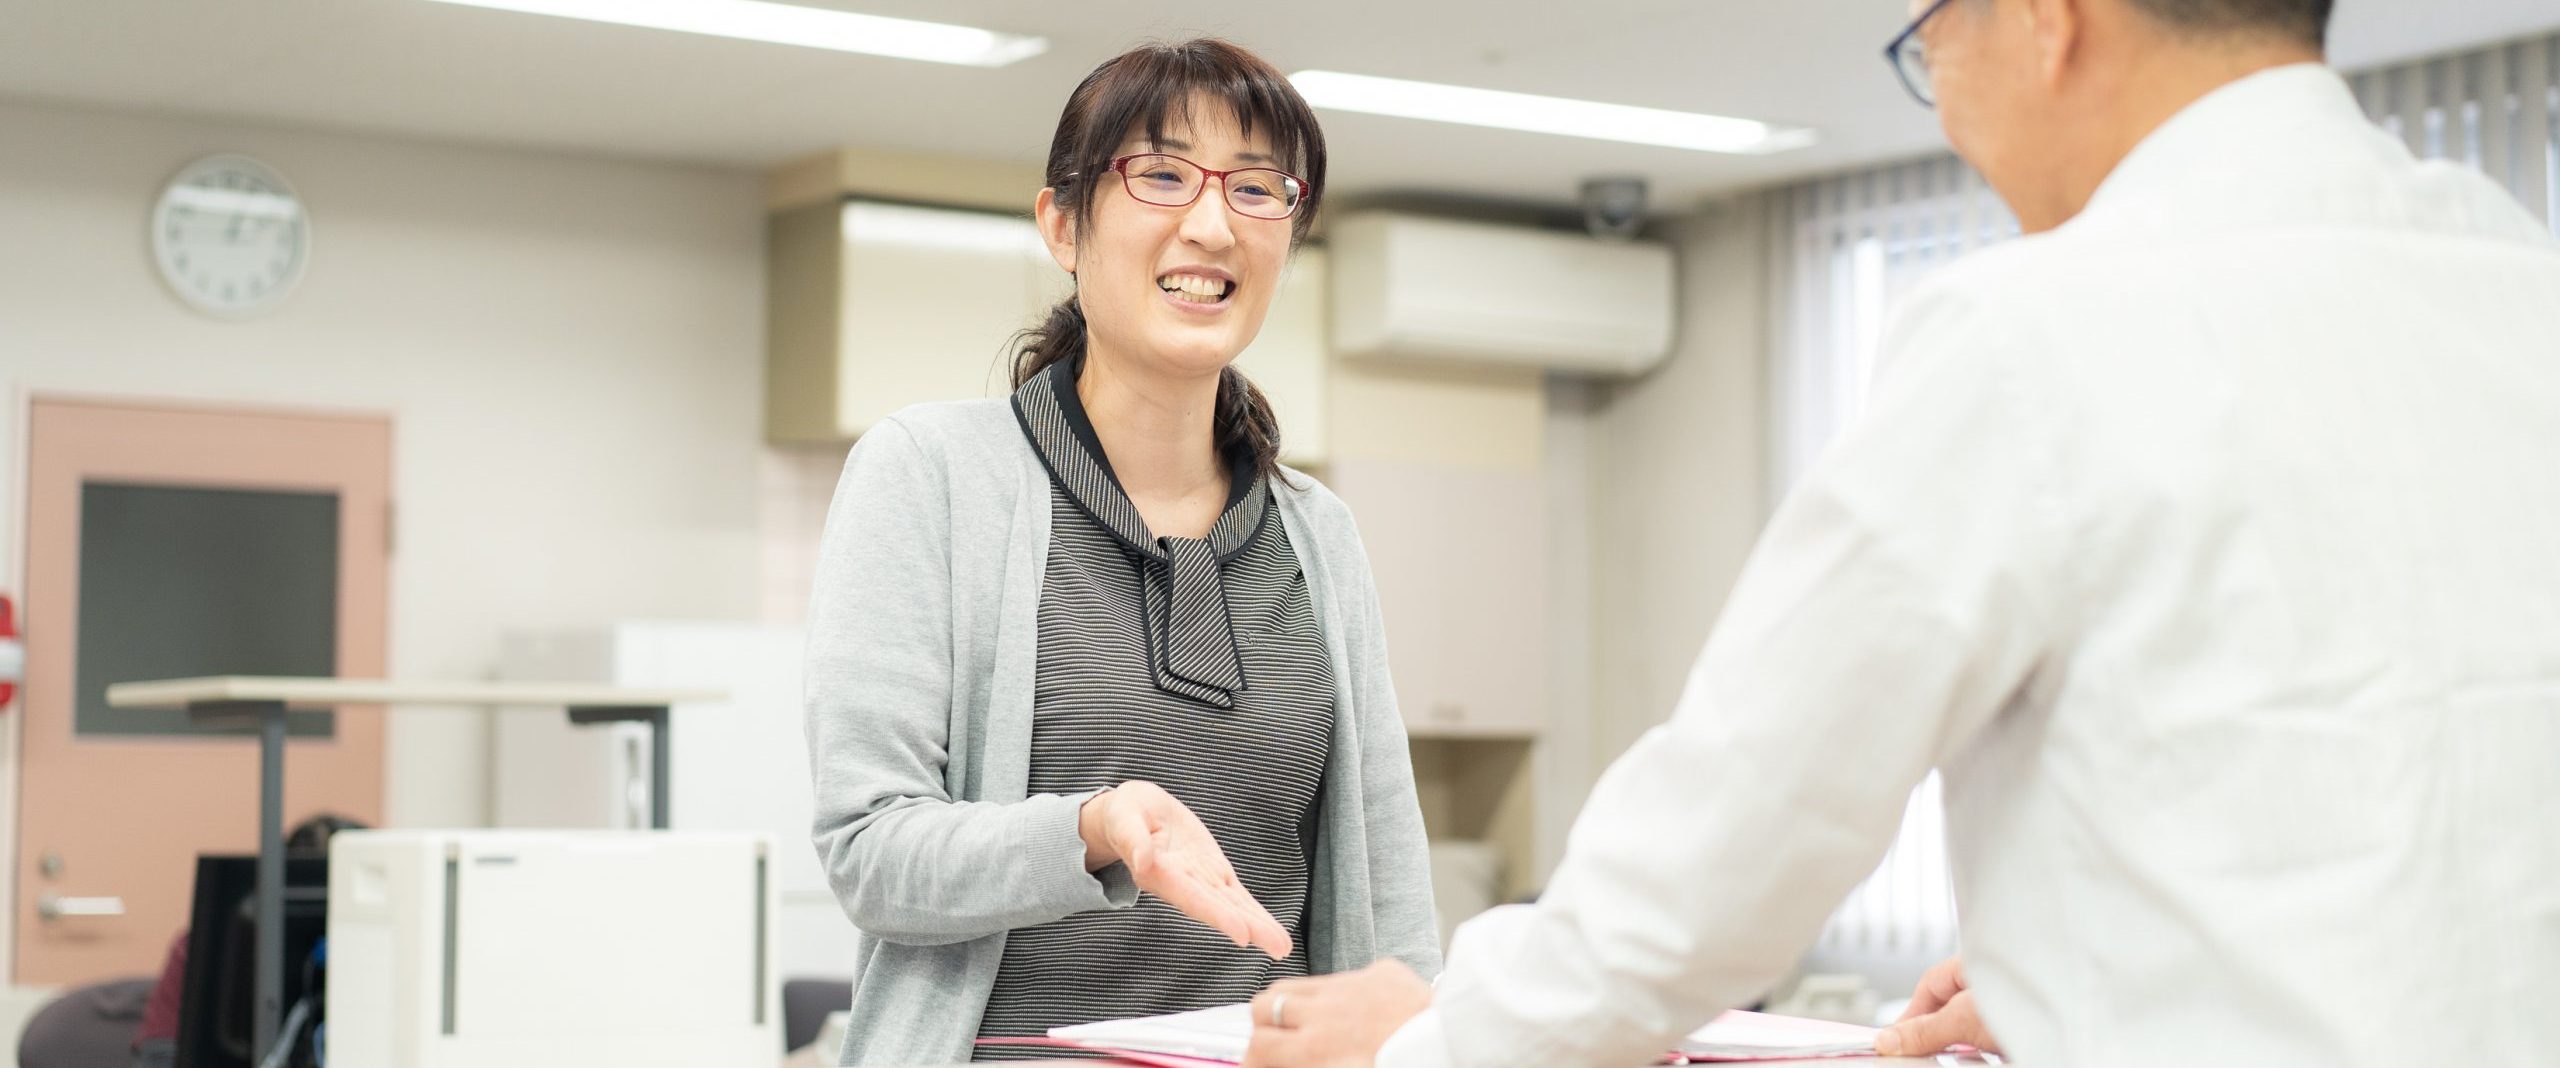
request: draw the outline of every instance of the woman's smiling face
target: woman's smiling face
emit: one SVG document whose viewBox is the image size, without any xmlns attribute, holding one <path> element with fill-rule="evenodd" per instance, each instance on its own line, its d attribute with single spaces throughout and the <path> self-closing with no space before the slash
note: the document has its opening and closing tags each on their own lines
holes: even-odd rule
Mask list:
<svg viewBox="0 0 2560 1068">
<path fill-rule="evenodd" d="M 1148 203 L 1131 194 L 1131 184 L 1171 191 L 1184 176 L 1180 162 L 1130 160 L 1128 173 L 1104 172 L 1088 187 L 1094 203 L 1082 228 L 1044 192 L 1039 205 L 1042 229 L 1059 264 L 1075 274 L 1091 351 L 1177 377 L 1212 375 L 1232 362 L 1258 334 L 1287 261 L 1293 236 L 1291 219 L 1254 218 L 1230 207 L 1229 182 L 1240 199 L 1284 195 L 1266 174 L 1206 178 L 1197 198 L 1181 208 Z M 1151 141 L 1142 129 L 1124 140 L 1114 157 L 1161 152 L 1210 170 L 1283 167 L 1267 137 L 1246 135 L 1232 110 L 1222 101 L 1200 94 L 1168 116 L 1160 137 Z"/>
</svg>

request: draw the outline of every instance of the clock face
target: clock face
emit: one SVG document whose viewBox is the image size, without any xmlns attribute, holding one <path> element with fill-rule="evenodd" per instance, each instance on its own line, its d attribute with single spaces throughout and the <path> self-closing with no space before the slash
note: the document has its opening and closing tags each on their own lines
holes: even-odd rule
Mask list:
<svg viewBox="0 0 2560 1068">
<path fill-rule="evenodd" d="M 227 318 L 245 318 L 269 309 L 289 293 L 304 271 L 309 251 L 309 226 L 298 197 L 275 170 L 246 157 L 219 154 L 188 165 L 164 188 L 156 204 L 151 225 L 156 264 L 164 280 L 184 301 L 204 312 Z"/>
</svg>

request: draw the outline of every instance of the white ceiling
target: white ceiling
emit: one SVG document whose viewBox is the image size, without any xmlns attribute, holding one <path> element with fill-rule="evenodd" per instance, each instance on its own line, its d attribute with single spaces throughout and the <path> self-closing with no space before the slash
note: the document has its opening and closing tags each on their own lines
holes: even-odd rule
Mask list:
<svg viewBox="0 0 2560 1068">
<path fill-rule="evenodd" d="M 1939 142 L 1931 116 L 1905 99 L 1879 52 L 1906 16 L 1907 0 L 1290 0 L 1253 7 L 1106 0 L 797 0 L 873 13 L 950 21 L 1049 37 L 1049 53 L 996 71 L 953 67 L 402 0 L 0 0 L 0 96 L 757 169 L 844 144 L 1037 162 L 1066 93 L 1091 65 L 1140 39 L 1220 33 L 1258 50 L 1286 71 L 1316 67 L 1741 116 L 1818 127 L 1820 146 L 1765 158 L 1728 157 L 1339 113 L 1326 115 L 1336 196 L 1424 193 L 1564 204 L 1582 177 L 1605 172 L 1647 175 L 1660 203 L 1932 150 Z M 2560 4 L 2547 0 L 2341 0 L 2334 51 L 2342 66 L 2366 66 L 2560 28 Z"/>
</svg>

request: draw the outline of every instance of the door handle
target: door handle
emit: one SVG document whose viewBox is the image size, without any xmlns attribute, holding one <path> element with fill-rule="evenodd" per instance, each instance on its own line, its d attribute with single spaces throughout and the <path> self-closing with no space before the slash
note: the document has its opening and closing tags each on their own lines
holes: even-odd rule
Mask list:
<svg viewBox="0 0 2560 1068">
<path fill-rule="evenodd" d="M 113 896 L 87 897 L 67 897 L 47 893 L 40 896 L 37 906 L 38 916 L 48 921 L 69 917 L 108 917 L 125 915 L 125 907 L 122 898 Z"/>
</svg>

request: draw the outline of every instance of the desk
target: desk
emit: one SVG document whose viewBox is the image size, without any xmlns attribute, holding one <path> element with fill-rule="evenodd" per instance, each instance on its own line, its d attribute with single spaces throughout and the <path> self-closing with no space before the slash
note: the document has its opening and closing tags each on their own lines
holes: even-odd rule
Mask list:
<svg viewBox="0 0 2560 1068">
<path fill-rule="evenodd" d="M 572 723 L 646 722 L 652 733 L 652 827 L 665 830 L 668 820 L 668 711 L 674 704 L 723 700 L 726 695 L 712 690 L 638 689 L 576 684 L 508 683 L 421 683 L 373 680 L 231 676 L 121 683 L 108 687 L 108 704 L 118 708 L 183 708 L 197 724 L 219 731 L 258 735 L 260 742 L 260 826 L 258 859 L 252 1062 L 263 1060 L 275 1042 L 282 1018 L 283 933 L 283 865 L 282 794 L 287 710 L 362 705 L 411 705 L 471 707 L 562 706 Z"/>
<path fill-rule="evenodd" d="M 1888 1066 L 1892 1068 L 1949 1068 L 2012 1063 L 1988 1060 L 1969 1054 L 1944 1054 L 1932 1057 L 1851 1058 L 1773 1061 L 1731 1062 L 1738 1068 L 1863 1068 L 1867 1066 Z M 1087 1068 L 1098 1065 L 1120 1068 L 1143 1068 L 1130 1062 L 1113 1059 L 1088 1060 L 1040 1060 L 1001 1062 L 981 1062 L 971 1065 L 927 1066 L 927 1068 L 988 1068 L 992 1065 L 1007 1068 L 1058 1068 L 1062 1064 Z"/>
</svg>

